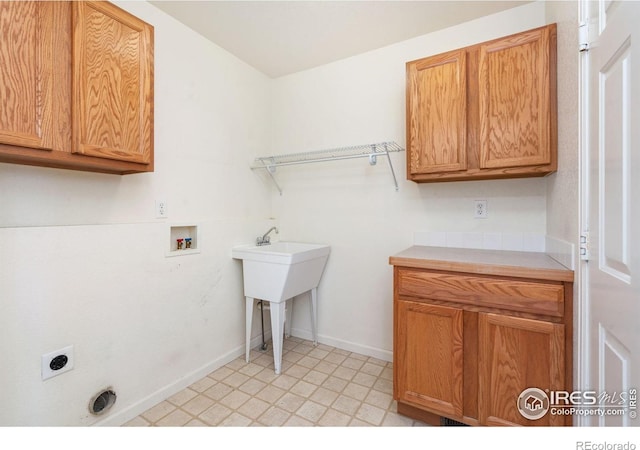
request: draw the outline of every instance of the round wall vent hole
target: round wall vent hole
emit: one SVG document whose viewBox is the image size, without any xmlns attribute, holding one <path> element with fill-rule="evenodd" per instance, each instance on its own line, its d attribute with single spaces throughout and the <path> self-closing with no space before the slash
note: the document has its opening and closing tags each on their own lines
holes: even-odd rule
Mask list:
<svg viewBox="0 0 640 450">
<path fill-rule="evenodd" d="M 91 413 L 95 415 L 100 415 L 104 413 L 113 406 L 116 400 L 116 395 L 114 391 L 110 389 L 107 389 L 96 395 L 91 401 L 89 407 Z"/>
</svg>

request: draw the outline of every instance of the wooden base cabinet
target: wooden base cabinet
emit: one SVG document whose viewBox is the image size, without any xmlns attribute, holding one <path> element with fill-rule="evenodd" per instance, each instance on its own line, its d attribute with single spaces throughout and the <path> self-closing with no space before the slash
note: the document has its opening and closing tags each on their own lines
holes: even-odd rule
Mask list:
<svg viewBox="0 0 640 450">
<path fill-rule="evenodd" d="M 549 390 L 563 390 L 565 386 L 565 372 L 564 368 L 565 352 L 564 325 L 540 320 L 534 320 L 497 314 L 479 313 L 479 402 L 479 422 L 486 425 L 535 425 L 539 426 L 564 425 L 565 417 L 549 414 L 535 421 L 531 421 L 523 417 L 518 410 L 516 400 L 525 389 L 532 387 L 542 387 Z"/>
<path fill-rule="evenodd" d="M 398 372 L 399 398 L 413 404 L 420 405 L 448 416 L 462 416 L 463 333 L 462 311 L 460 309 L 409 301 L 398 302 L 397 311 L 398 322 L 405 325 L 397 330 L 398 343 L 402 348 L 399 354 L 398 366 L 405 369 Z"/>
<path fill-rule="evenodd" d="M 471 425 L 487 425 L 558 426 L 571 424 L 571 417 L 548 414 L 537 420 L 526 419 L 518 409 L 518 398 L 525 389 L 536 388 L 546 391 L 571 390 L 572 382 L 571 308 L 572 282 L 473 274 L 395 266 L 394 271 L 394 398 L 398 403 L 399 412 L 425 421 L 420 412 L 436 417 L 440 416 Z M 552 299 L 555 303 L 555 308 L 547 303 Z"/>
</svg>

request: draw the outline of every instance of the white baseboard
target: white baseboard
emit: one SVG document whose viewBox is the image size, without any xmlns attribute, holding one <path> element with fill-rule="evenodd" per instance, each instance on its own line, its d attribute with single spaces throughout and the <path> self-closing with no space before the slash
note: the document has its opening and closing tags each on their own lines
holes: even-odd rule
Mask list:
<svg viewBox="0 0 640 450">
<path fill-rule="evenodd" d="M 322 335 L 318 335 L 318 342 L 327 345 L 340 349 L 379 359 L 384 361 L 391 362 L 393 359 L 393 355 L 392 351 L 381 349 L 330 337 Z M 312 340 L 313 338 L 310 330 L 292 328 L 291 332 L 292 336 L 308 340 Z"/>
<path fill-rule="evenodd" d="M 245 354 L 245 346 L 242 345 L 210 362 L 170 384 L 160 389 L 138 402 L 121 411 L 115 412 L 102 420 L 94 424 L 94 426 L 120 426 L 133 419 L 159 403 L 174 395 L 214 371 Z M 318 335 L 318 342 L 326 345 L 372 357 L 385 361 L 392 361 L 393 353 L 389 351 L 363 345 L 326 336 Z M 293 328 L 291 332 L 292 336 L 312 341 L 311 331 Z M 260 334 L 252 339 L 251 348 L 255 348 L 263 342 Z M 270 340 L 271 335 L 270 330 L 265 330 L 265 337 Z"/>
<path fill-rule="evenodd" d="M 210 362 L 170 384 L 160 389 L 138 402 L 121 411 L 115 412 L 102 420 L 94 424 L 94 426 L 120 426 L 135 418 L 149 409 L 179 392 L 207 375 L 246 353 L 244 344 Z M 260 336 L 252 339 L 251 348 L 260 345 L 262 341 Z"/>
</svg>

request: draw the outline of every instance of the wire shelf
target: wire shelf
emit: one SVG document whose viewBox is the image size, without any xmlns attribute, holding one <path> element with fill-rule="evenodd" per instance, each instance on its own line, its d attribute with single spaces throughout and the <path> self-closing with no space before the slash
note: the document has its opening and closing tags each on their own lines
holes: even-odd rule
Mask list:
<svg viewBox="0 0 640 450">
<path fill-rule="evenodd" d="M 405 150 L 394 141 L 377 143 L 314 151 L 298 153 L 269 156 L 256 158 L 253 164 L 250 166 L 252 170 L 261 169 L 266 169 L 281 195 L 282 191 L 273 175 L 277 167 L 313 163 L 343 160 L 368 157 L 370 165 L 376 165 L 378 156 L 386 156 L 394 181 L 395 189 L 398 190 L 398 184 L 389 153 L 405 151 Z"/>
</svg>

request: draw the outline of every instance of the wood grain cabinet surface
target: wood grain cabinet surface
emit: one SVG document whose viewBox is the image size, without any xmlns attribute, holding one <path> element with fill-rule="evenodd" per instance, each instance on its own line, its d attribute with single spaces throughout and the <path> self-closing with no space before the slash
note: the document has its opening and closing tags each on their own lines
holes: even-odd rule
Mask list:
<svg viewBox="0 0 640 450">
<path fill-rule="evenodd" d="M 513 260 L 514 252 L 508 252 L 509 266 L 500 256 L 505 252 L 469 250 L 473 257 L 466 261 L 460 257 L 465 250 L 451 250 L 459 260 L 447 257 L 449 250 L 423 247 L 424 260 L 417 258 L 415 250 L 391 257 L 390 262 L 394 267 L 394 398 L 398 403 L 399 413 L 434 424 L 439 424 L 442 417 L 470 425 L 562 426 L 571 424 L 570 416 L 547 414 L 536 420 L 527 419 L 518 409 L 518 398 L 527 388 L 537 388 L 545 391 L 572 390 L 572 305 L 573 273 L 545 255 L 535 254 L 535 258 L 543 262 L 540 268 L 531 263 L 531 254 L 522 253 L 519 257 L 528 262 L 521 267 Z M 434 253 L 446 256 L 441 260 L 427 256 Z"/>
<path fill-rule="evenodd" d="M 541 176 L 554 172 L 557 167 L 556 24 L 543 27 L 457 50 L 407 63 L 407 179 L 418 182 L 450 181 Z"/>
<path fill-rule="evenodd" d="M 462 400 L 463 396 L 463 324 L 462 309 L 409 301 L 398 302 L 397 309 L 398 321 L 405 325 L 398 329 L 397 340 L 403 343 L 402 350 L 394 363 L 403 368 L 398 374 L 398 385 L 403 387 L 398 391 L 398 399 L 438 411 L 450 416 L 461 416 L 463 412 Z"/>
<path fill-rule="evenodd" d="M 78 1 L 74 2 L 0 1 L 0 162 L 119 174 L 153 171 L 153 27 L 109 2 Z"/>
</svg>

